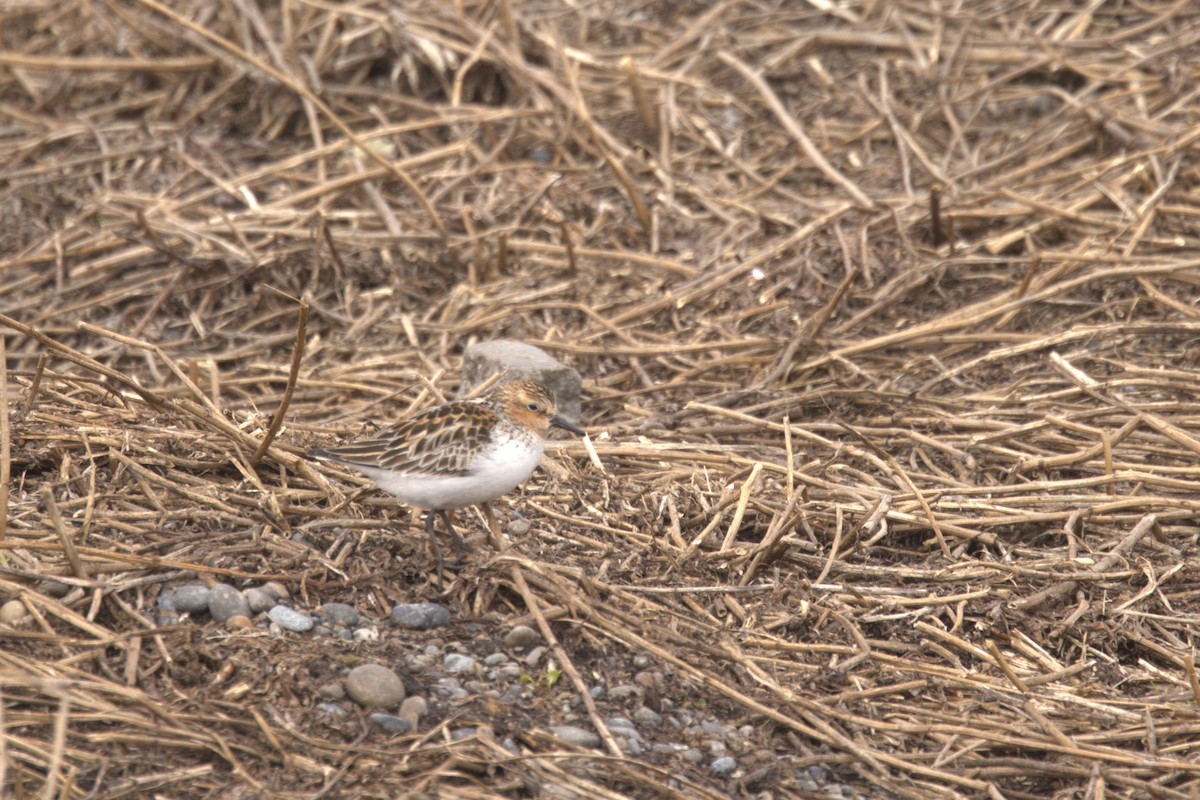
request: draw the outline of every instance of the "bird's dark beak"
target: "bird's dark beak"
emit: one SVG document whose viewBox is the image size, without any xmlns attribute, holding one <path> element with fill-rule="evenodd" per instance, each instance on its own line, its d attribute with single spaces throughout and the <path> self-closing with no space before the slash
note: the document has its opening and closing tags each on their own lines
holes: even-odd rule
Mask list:
<svg viewBox="0 0 1200 800">
<path fill-rule="evenodd" d="M 580 436 L 587 436 L 586 432 L 582 429 L 559 416 L 555 415 L 550 420 L 550 426 L 561 428 Z"/>
</svg>

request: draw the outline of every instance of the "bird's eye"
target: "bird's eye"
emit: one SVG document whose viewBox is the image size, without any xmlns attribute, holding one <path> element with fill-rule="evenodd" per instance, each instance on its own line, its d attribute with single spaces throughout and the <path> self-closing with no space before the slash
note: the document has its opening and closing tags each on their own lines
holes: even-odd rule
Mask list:
<svg viewBox="0 0 1200 800">
<path fill-rule="evenodd" d="M 530 402 L 526 405 L 528 409 L 535 412 L 540 411 L 539 405 L 535 402 Z"/>
</svg>

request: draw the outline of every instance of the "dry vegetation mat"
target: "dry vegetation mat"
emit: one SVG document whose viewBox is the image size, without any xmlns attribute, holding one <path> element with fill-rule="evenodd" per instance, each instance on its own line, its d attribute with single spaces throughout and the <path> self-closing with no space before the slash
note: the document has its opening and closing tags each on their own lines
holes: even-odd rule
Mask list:
<svg viewBox="0 0 1200 800">
<path fill-rule="evenodd" d="M 1197 170 L 1200 10 L 1183 2 L 631 2 L 204 2 L 23 0 L 0 10 L 0 367 L 0 601 L 17 601 L 0 633 L 0 794 L 10 797 L 617 797 L 1193 798 L 1200 792 L 1200 691 L 1193 638 L 1200 615 L 1196 512 L 1200 507 L 1200 202 Z M 440 596 L 419 522 L 364 481 L 301 455 L 456 393 L 463 347 L 502 336 L 534 342 L 584 374 L 584 417 L 600 461 L 575 442 L 553 443 L 541 472 L 497 509 L 514 535 L 502 552 L 482 545 Z M 528 673 L 525 701 L 477 692 L 450 701 L 413 674 L 408 689 L 430 700 L 416 732 L 388 736 L 353 709 L 336 721 L 320 710 L 317 688 L 358 662 L 398 665 L 428 647 L 482 648 L 519 623 L 539 630 L 550 650 Z M 221 626 L 202 614 L 159 626 L 153 612 L 160 593 L 187 580 L 249 586 L 277 580 L 306 609 L 336 600 L 382 620 L 395 603 L 438 600 L 453 612 L 450 628 L 354 641 Z M 640 712 L 642 747 L 617 738 L 609 721 Z M 563 741 L 550 730 L 567 722 L 596 734 L 597 748 Z M 479 535 L 481 519 L 460 513 L 460 527 Z"/>
</svg>

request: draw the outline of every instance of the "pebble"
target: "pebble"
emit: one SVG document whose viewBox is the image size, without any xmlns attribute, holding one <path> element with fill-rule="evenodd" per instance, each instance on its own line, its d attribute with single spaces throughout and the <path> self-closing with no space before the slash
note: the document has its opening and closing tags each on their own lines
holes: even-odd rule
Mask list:
<svg viewBox="0 0 1200 800">
<path fill-rule="evenodd" d="M 353 627 L 360 621 L 361 617 L 359 613 L 353 606 L 338 602 L 330 602 L 322 605 L 320 610 L 325 619 L 335 625 L 341 625 L 345 627 Z"/>
<path fill-rule="evenodd" d="M 208 602 L 208 611 L 213 620 L 219 623 L 225 623 L 231 618 L 238 615 L 249 616 L 250 612 L 249 604 L 241 592 L 231 585 L 218 583 L 210 591 Z"/>
<path fill-rule="evenodd" d="M 633 714 L 633 718 L 637 723 L 659 727 L 662 725 L 663 721 L 662 715 L 644 706 L 637 709 Z"/>
<path fill-rule="evenodd" d="M 487 666 L 497 666 L 505 663 L 509 660 L 507 654 L 501 652 L 497 652 L 487 656 L 484 660 L 484 664 Z"/>
<path fill-rule="evenodd" d="M 437 679 L 436 685 L 438 694 L 442 697 L 449 700 L 457 700 L 467 698 L 469 694 L 462 686 L 458 678 L 448 677 Z"/>
<path fill-rule="evenodd" d="M 531 529 L 531 525 L 527 520 L 519 518 L 515 518 L 507 524 L 508 533 L 515 537 L 522 537 L 529 533 Z"/>
<path fill-rule="evenodd" d="M 271 581 L 264 584 L 261 589 L 274 597 L 278 601 L 286 601 L 290 600 L 290 593 L 286 587 L 282 583 L 275 581 Z"/>
<path fill-rule="evenodd" d="M 450 653 L 445 656 L 444 663 L 444 667 L 448 673 L 455 674 L 473 671 L 476 662 L 473 657 L 458 653 Z"/>
<path fill-rule="evenodd" d="M 544 646 L 539 646 L 530 651 L 528 655 L 522 660 L 528 667 L 535 667 L 547 651 L 548 648 Z"/>
<path fill-rule="evenodd" d="M 589 748 L 596 747 L 600 744 L 600 737 L 592 731 L 569 725 L 561 725 L 549 727 L 550 733 L 565 743 Z"/>
<path fill-rule="evenodd" d="M 713 735 L 726 735 L 726 727 L 721 723 L 711 720 L 705 720 L 700 723 L 701 730 L 704 734 Z"/>
<path fill-rule="evenodd" d="M 505 635 L 505 645 L 512 649 L 523 649 L 534 645 L 540 642 L 542 638 L 540 634 L 529 626 L 521 625 L 516 625 Z"/>
<path fill-rule="evenodd" d="M 58 598 L 64 597 L 70 592 L 72 587 L 68 584 L 59 581 L 51 580 L 40 581 L 36 586 L 36 590 L 41 593 L 51 597 Z"/>
<path fill-rule="evenodd" d="M 413 730 L 413 725 L 408 719 L 390 714 L 375 712 L 368 715 L 368 720 L 377 726 L 386 733 L 395 735 L 398 734 L 407 734 Z"/>
<path fill-rule="evenodd" d="M 252 620 L 247 616 L 239 614 L 229 618 L 225 623 L 226 627 L 232 631 L 252 628 L 254 624 Z"/>
<path fill-rule="evenodd" d="M 685 761 L 692 764 L 698 764 L 702 762 L 704 757 L 702 752 L 698 749 L 694 748 L 688 748 L 680 753 L 681 758 Z"/>
<path fill-rule="evenodd" d="M 172 604 L 174 610 L 189 613 L 194 613 L 207 610 L 211 592 L 207 586 L 196 584 L 177 587 L 173 593 Z"/>
<path fill-rule="evenodd" d="M 610 688 L 607 693 L 610 699 L 614 701 L 624 700 L 630 697 L 640 695 L 641 691 L 639 688 L 628 684 L 623 684 Z"/>
<path fill-rule="evenodd" d="M 446 626 L 451 622 L 451 615 L 447 608 L 438 603 L 424 603 L 401 604 L 394 607 L 391 612 L 390 617 L 392 624 L 405 628 L 421 630 Z"/>
<path fill-rule="evenodd" d="M 371 642 L 375 642 L 379 641 L 380 635 L 377 629 L 373 628 L 365 627 L 355 629 L 350 636 L 354 641 Z M 339 632 L 349 634 L 348 630 Z"/>
<path fill-rule="evenodd" d="M 250 609 L 255 614 L 267 611 L 277 604 L 278 600 L 272 593 L 260 588 L 250 588 L 243 591 Z"/>
<path fill-rule="evenodd" d="M 313 618 L 303 613 L 282 605 L 275 605 L 268 613 L 268 617 L 282 628 L 294 632 L 305 632 L 311 630 L 314 626 Z"/>
<path fill-rule="evenodd" d="M 326 700 L 339 700 L 344 699 L 346 695 L 345 686 L 341 681 L 334 681 L 325 684 L 318 689 L 318 695 Z"/>
<path fill-rule="evenodd" d="M 345 681 L 346 690 L 351 699 L 360 705 L 385 708 L 397 706 L 405 698 L 405 688 L 402 680 L 394 671 L 380 664 L 363 664 L 351 670 Z"/>
<path fill-rule="evenodd" d="M 606 693 L 605 687 L 598 685 L 596 685 L 589 688 L 589 695 L 595 700 L 599 700 L 605 697 Z"/>
<path fill-rule="evenodd" d="M 712 763 L 710 769 L 716 774 L 723 777 L 728 775 L 734 771 L 737 767 L 737 762 L 735 758 L 728 756 L 717 759 Z"/>
<path fill-rule="evenodd" d="M 11 625 L 21 619 L 26 615 L 26 609 L 24 603 L 19 600 L 9 600 L 0 607 L 0 623 Z"/>
</svg>

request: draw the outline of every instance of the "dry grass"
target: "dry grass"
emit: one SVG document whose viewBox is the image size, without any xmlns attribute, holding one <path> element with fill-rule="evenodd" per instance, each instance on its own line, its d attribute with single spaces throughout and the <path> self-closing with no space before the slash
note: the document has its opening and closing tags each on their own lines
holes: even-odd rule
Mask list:
<svg viewBox="0 0 1200 800">
<path fill-rule="evenodd" d="M 933 13 L 936 3 L 322 3 L 30 3 L 3 11 L 0 302 L 8 415 L 0 432 L 0 597 L 20 599 L 33 621 L 0 632 L 0 791 L 15 797 L 523 797 L 551 784 L 573 797 L 807 797 L 795 775 L 816 763 L 869 797 L 1194 797 L 1200 790 L 1200 691 L 1192 639 L 1200 614 L 1196 551 L 1200 450 L 1196 60 L 1200 15 L 1189 3 L 1044 4 L 972 1 L 960 12 Z M 602 472 L 575 442 L 563 444 L 515 503 L 535 530 L 506 553 L 481 552 L 447 603 L 491 632 L 523 620 L 555 636 L 566 675 L 538 708 L 440 708 L 422 734 L 390 741 L 357 725 L 331 727 L 313 714 L 314 687 L 349 656 L 325 643 L 146 621 L 160 586 L 179 578 L 284 581 L 303 602 L 346 601 L 380 616 L 395 602 L 430 597 L 430 563 L 420 538 L 388 535 L 395 505 L 299 458 L 303 447 L 395 418 L 454 390 L 460 352 L 470 340 L 506 336 L 535 342 L 581 370 Z M 566 749 L 544 734 L 564 701 L 636 655 L 670 667 L 665 699 L 706 707 L 755 731 L 734 781 L 653 753 L 639 758 Z M 400 661 L 405 642 L 392 638 L 352 652 Z M 497 733 L 453 740 L 449 730 L 468 723 Z M 529 754 L 516 759 L 496 741 L 517 735 Z"/>
</svg>

